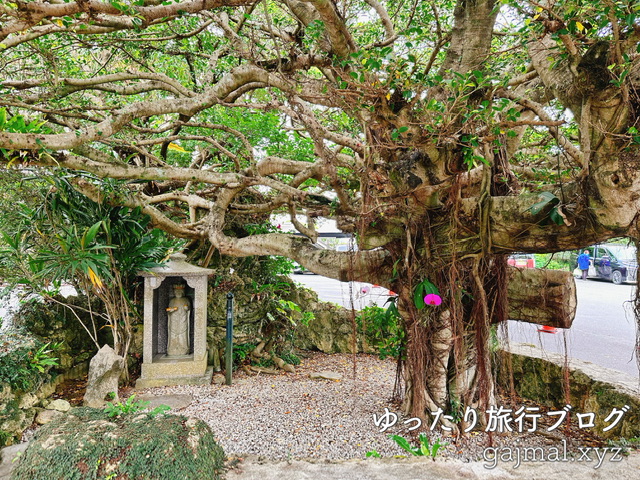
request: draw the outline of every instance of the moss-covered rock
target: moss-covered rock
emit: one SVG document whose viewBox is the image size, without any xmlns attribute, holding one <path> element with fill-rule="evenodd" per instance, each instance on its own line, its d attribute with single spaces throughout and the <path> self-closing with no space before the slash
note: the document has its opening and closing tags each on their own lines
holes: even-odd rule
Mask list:
<svg viewBox="0 0 640 480">
<path fill-rule="evenodd" d="M 606 438 L 624 437 L 629 438 L 640 436 L 640 401 L 635 390 L 637 380 L 622 373 L 607 369 L 588 362 L 572 359 L 570 368 L 564 373 L 564 359 L 562 355 L 543 351 L 532 345 L 511 343 L 508 351 L 504 351 L 498 364 L 498 384 L 508 392 L 510 387 L 510 372 L 506 361 L 510 361 L 515 390 L 520 397 L 535 401 L 554 409 L 561 409 L 568 402 L 576 413 L 595 413 L 593 431 Z M 610 427 L 617 415 L 605 421 L 611 413 L 623 411 L 621 419 L 614 429 Z M 565 382 L 569 387 L 565 394 Z"/>
<path fill-rule="evenodd" d="M 77 408 L 40 429 L 13 472 L 11 480 L 30 480 L 39 479 L 62 480 L 110 479 L 129 480 L 137 479 L 160 480 L 179 480 L 216 479 L 221 478 L 225 457 L 223 450 L 216 442 L 210 428 L 202 421 L 182 416 L 166 415 L 133 414 L 110 418 L 101 409 Z"/>
<path fill-rule="evenodd" d="M 10 445 L 18 440 L 23 430 L 30 424 L 32 419 L 27 419 L 24 411 L 19 408 L 19 400 L 15 398 L 12 398 L 0 403 L 0 446 Z"/>
</svg>

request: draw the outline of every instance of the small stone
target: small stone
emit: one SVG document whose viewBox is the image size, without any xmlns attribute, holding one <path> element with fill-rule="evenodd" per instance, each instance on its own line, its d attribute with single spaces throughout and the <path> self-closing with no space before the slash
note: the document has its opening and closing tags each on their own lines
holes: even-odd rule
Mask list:
<svg viewBox="0 0 640 480">
<path fill-rule="evenodd" d="M 20 400 L 19 407 L 21 410 L 25 410 L 31 408 L 39 402 L 39 400 L 37 396 L 31 393 L 26 393 Z"/>
<path fill-rule="evenodd" d="M 215 385 L 223 385 L 225 382 L 225 376 L 221 374 L 215 374 L 212 379 L 212 383 Z"/>
<path fill-rule="evenodd" d="M 326 371 L 322 371 L 318 372 L 314 372 L 309 374 L 310 379 L 323 379 L 335 381 L 340 381 L 343 379 L 342 375 L 336 372 Z"/>
<path fill-rule="evenodd" d="M 63 415 L 63 412 L 55 410 L 44 410 L 37 414 L 35 421 L 40 425 L 45 425 L 49 423 L 59 416 Z"/>
<path fill-rule="evenodd" d="M 47 410 L 53 410 L 64 413 L 69 411 L 71 408 L 71 406 L 69 402 L 63 399 L 56 399 L 49 403 L 46 407 Z"/>
</svg>

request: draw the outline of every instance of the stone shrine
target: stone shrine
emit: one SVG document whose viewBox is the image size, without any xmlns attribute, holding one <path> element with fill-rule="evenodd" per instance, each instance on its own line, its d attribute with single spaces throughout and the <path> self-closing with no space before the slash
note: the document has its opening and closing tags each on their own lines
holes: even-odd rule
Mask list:
<svg viewBox="0 0 640 480">
<path fill-rule="evenodd" d="M 136 383 L 136 388 L 143 388 L 187 384 L 210 384 L 213 368 L 207 366 L 207 351 L 206 336 L 208 276 L 214 271 L 186 263 L 186 254 L 172 254 L 166 265 L 139 274 L 145 278 L 144 289 L 144 333 L 143 360 L 141 376 Z"/>
</svg>

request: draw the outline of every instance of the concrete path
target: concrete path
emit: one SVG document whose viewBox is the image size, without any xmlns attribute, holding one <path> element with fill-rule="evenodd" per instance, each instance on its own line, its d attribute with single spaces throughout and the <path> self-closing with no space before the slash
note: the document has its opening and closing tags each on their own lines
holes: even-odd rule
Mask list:
<svg viewBox="0 0 640 480">
<path fill-rule="evenodd" d="M 410 458 L 412 459 L 378 459 L 352 460 L 341 462 L 306 461 L 276 462 L 263 461 L 255 457 L 246 458 L 239 464 L 238 468 L 227 473 L 227 480 L 423 480 L 489 479 L 494 480 L 570 480 L 578 479 L 637 480 L 640 476 L 640 453 L 636 453 L 622 458 L 620 462 L 611 462 L 609 452 L 597 469 L 598 461 L 594 453 L 591 462 L 582 461 L 550 462 L 522 463 L 516 469 L 514 464 L 499 464 L 490 470 L 491 462 L 481 462 L 465 463 L 457 460 Z"/>
<path fill-rule="evenodd" d="M 578 479 L 637 480 L 640 476 L 640 452 L 634 452 L 630 455 L 621 457 L 619 462 L 610 451 L 601 453 L 602 462 L 592 451 L 589 460 L 576 458 L 553 462 L 522 462 L 517 468 L 515 462 L 499 463 L 492 469 L 493 461 L 465 463 L 457 460 L 445 459 L 433 460 L 421 458 L 394 459 L 388 458 L 332 462 L 320 460 L 312 461 L 270 462 L 257 457 L 248 457 L 243 459 L 236 468 L 226 474 L 226 480 L 405 480 L 456 480 L 460 479 L 479 480 L 551 480 Z M 9 480 L 11 471 L 14 466 L 13 459 L 26 448 L 26 443 L 1 449 L 0 480 Z M 206 480 L 185 478 L 184 480 Z"/>
</svg>

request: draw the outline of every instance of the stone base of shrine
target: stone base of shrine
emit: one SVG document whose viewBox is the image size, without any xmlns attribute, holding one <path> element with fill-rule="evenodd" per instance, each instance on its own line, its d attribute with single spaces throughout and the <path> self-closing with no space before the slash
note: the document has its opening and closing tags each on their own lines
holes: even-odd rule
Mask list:
<svg viewBox="0 0 640 480">
<path fill-rule="evenodd" d="M 213 367 L 207 365 L 207 361 L 206 356 L 200 360 L 194 361 L 192 355 L 177 357 L 169 357 L 165 355 L 155 355 L 152 363 L 142 363 L 141 377 L 136 382 L 136 389 L 140 389 L 163 386 L 186 385 L 207 385 L 211 383 L 213 372 Z"/>
</svg>

